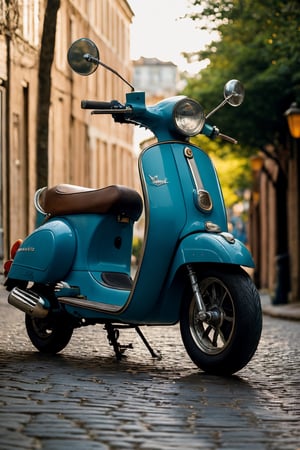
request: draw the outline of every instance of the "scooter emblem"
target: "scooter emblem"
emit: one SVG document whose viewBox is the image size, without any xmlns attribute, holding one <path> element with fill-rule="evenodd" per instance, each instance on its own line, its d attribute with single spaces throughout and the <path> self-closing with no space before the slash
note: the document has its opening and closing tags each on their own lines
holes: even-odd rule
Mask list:
<svg viewBox="0 0 300 450">
<path fill-rule="evenodd" d="M 159 179 L 157 175 L 153 176 L 149 175 L 150 180 L 153 185 L 158 187 L 163 185 L 168 184 L 168 180 L 166 178 L 162 180 Z"/>
</svg>

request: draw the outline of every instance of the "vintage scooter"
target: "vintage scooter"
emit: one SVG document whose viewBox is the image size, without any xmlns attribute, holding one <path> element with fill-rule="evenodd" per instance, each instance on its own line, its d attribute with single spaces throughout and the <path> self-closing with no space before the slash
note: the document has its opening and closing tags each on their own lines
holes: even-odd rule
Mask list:
<svg viewBox="0 0 300 450">
<path fill-rule="evenodd" d="M 220 134 L 218 129 L 206 123 L 206 118 L 226 103 L 237 107 L 242 101 L 245 93 L 241 84 L 238 80 L 230 80 L 224 87 L 224 101 L 207 116 L 198 102 L 184 96 L 175 96 L 146 107 L 144 92 L 135 92 L 130 83 L 114 70 L 100 61 L 98 49 L 91 40 L 83 38 L 74 42 L 68 52 L 68 60 L 73 70 L 82 75 L 90 75 L 100 65 L 118 75 L 132 90 L 126 96 L 126 103 L 113 102 L 82 101 L 82 108 L 93 109 L 92 114 L 111 114 L 116 122 L 146 127 L 152 131 L 157 140 L 140 153 L 138 162 L 143 196 L 143 202 L 138 192 L 125 186 L 113 185 L 100 189 L 92 189 L 65 184 L 39 189 L 35 196 L 35 207 L 44 220 L 23 242 L 19 240 L 11 248 L 11 260 L 4 265 L 7 277 L 5 284 L 9 292 L 8 303 L 24 311 L 27 332 L 32 343 L 40 352 L 56 354 L 67 345 L 75 328 L 103 323 L 109 342 L 119 360 L 130 345 L 119 344 L 119 330 L 128 327 L 136 330 L 153 357 L 158 355 L 151 347 L 139 327 L 146 325 L 168 326 L 180 323 L 181 336 L 188 355 L 199 368 L 211 374 L 229 375 L 243 368 L 255 353 L 261 334 L 262 318 L 259 294 L 250 278 L 241 266 L 253 267 L 253 261 L 246 247 L 228 232 L 226 213 L 221 190 L 213 164 L 205 152 L 188 141 L 190 137 L 201 133 L 210 138 L 220 136 L 234 143 L 232 138 Z M 142 254 L 135 276 L 131 278 L 131 264 L 133 227 L 145 207 L 145 227 Z"/>
</svg>

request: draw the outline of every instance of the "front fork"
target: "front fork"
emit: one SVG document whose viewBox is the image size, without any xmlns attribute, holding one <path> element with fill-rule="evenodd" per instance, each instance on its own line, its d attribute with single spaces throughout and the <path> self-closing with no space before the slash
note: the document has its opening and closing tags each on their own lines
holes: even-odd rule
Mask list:
<svg viewBox="0 0 300 450">
<path fill-rule="evenodd" d="M 187 264 L 186 266 L 192 289 L 195 299 L 198 311 L 198 317 L 200 321 L 204 321 L 208 323 L 213 323 L 219 320 L 219 312 L 215 311 L 207 311 L 199 286 L 196 273 L 193 268 L 193 264 Z"/>
</svg>

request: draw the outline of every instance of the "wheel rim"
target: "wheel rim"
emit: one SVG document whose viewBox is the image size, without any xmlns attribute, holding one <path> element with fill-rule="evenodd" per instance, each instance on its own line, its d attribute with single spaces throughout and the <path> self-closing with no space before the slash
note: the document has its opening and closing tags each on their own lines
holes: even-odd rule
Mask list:
<svg viewBox="0 0 300 450">
<path fill-rule="evenodd" d="M 234 330 L 235 320 L 235 312 L 234 303 L 230 292 L 224 283 L 219 278 L 210 277 L 200 281 L 200 286 L 201 294 L 207 310 L 210 314 L 210 318 L 206 320 L 200 320 L 196 303 L 194 297 L 191 302 L 189 312 L 189 317 L 190 331 L 194 341 L 201 350 L 207 354 L 214 355 L 221 353 L 229 344 Z"/>
</svg>

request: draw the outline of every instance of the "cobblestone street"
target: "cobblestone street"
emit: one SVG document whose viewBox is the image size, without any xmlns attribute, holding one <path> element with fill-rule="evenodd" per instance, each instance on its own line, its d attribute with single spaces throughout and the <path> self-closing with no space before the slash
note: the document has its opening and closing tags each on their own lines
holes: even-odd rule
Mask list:
<svg viewBox="0 0 300 450">
<path fill-rule="evenodd" d="M 154 361 L 133 330 L 121 332 L 121 343 L 133 343 L 134 349 L 127 351 L 127 358 L 118 363 L 115 359 L 112 348 L 108 345 L 105 332 L 100 325 L 75 331 L 71 341 L 63 352 L 53 357 L 47 357 L 36 352 L 29 341 L 24 327 L 24 314 L 7 304 L 4 290 L 1 286 L 0 319 L 1 330 L 0 349 L 0 450 L 25 449 L 62 450 L 69 449 L 96 450 L 132 449 L 153 450 L 196 449 L 215 450 L 219 449 L 292 450 L 300 449 L 300 401 L 299 362 L 300 322 L 264 317 L 263 336 L 256 355 L 248 365 L 234 377 L 222 378 L 205 375 L 195 367 L 186 354 L 182 344 L 178 327 L 145 328 L 144 332 L 155 349 L 160 349 L 163 359 Z"/>
</svg>

